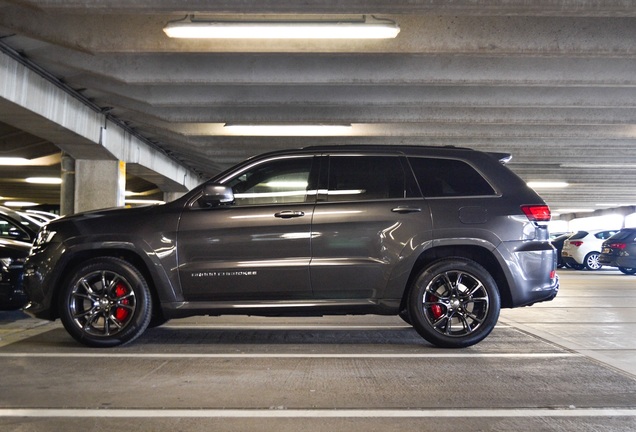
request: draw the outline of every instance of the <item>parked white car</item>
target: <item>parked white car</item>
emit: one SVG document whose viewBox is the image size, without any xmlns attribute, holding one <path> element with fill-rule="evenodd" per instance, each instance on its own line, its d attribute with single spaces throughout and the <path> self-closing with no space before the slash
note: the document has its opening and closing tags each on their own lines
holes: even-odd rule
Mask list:
<svg viewBox="0 0 636 432">
<path fill-rule="evenodd" d="M 581 270 L 585 268 L 589 270 L 599 270 L 602 266 L 599 262 L 599 258 L 602 248 L 602 243 L 614 234 L 620 230 L 583 230 L 577 232 L 568 238 L 564 243 L 562 253 L 562 258 L 565 263 L 574 269 Z"/>
</svg>

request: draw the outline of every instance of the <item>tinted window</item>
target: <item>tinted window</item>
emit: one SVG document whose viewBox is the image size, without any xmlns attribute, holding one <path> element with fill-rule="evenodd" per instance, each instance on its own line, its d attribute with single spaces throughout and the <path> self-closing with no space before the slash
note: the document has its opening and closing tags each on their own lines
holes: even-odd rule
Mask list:
<svg viewBox="0 0 636 432">
<path fill-rule="evenodd" d="M 6 219 L 0 216 L 0 237 L 3 238 L 23 241 L 27 242 L 31 241 L 29 234 L 23 229 L 19 226 L 13 222 Z"/>
<path fill-rule="evenodd" d="M 361 156 L 330 156 L 329 161 L 328 190 L 328 201 L 374 200 L 378 199 L 405 198 L 405 183 L 404 172 L 399 157 Z"/>
<path fill-rule="evenodd" d="M 568 239 L 570 240 L 574 240 L 581 239 L 587 236 L 589 232 L 585 231 L 579 231 L 573 235 Z"/>
<path fill-rule="evenodd" d="M 463 161 L 448 159 L 439 159 L 411 157 L 409 160 L 424 197 L 480 196 L 487 195 L 494 195 L 495 192 L 488 182 L 472 167 Z"/>
<path fill-rule="evenodd" d="M 275 204 L 282 203 L 302 203 L 306 201 L 309 180 L 313 157 L 305 157 L 297 158 L 282 159 L 261 164 L 242 173 L 237 177 L 226 183 L 232 187 L 235 197 L 235 205 Z"/>
<path fill-rule="evenodd" d="M 614 235 L 610 238 L 612 240 L 619 241 L 634 241 L 636 238 L 636 230 L 629 229 L 625 229 L 620 231 Z"/>
<path fill-rule="evenodd" d="M 596 234 L 595 237 L 599 239 L 607 239 L 617 232 L 618 231 L 604 231 Z"/>
</svg>

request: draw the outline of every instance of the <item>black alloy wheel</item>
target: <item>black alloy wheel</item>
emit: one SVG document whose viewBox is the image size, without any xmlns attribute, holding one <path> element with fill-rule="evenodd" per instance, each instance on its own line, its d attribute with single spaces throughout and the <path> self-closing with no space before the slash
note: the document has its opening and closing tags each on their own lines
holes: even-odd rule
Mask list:
<svg viewBox="0 0 636 432">
<path fill-rule="evenodd" d="M 79 267 L 65 283 L 59 297 L 60 316 L 65 328 L 72 337 L 85 345 L 95 347 L 110 347 L 128 343 L 140 336 L 149 325 L 152 310 L 151 297 L 147 282 L 138 270 L 126 261 L 116 258 L 104 257 L 90 260 Z"/>
<path fill-rule="evenodd" d="M 428 341 L 438 346 L 448 348 L 459 348 L 471 346 L 483 340 L 494 328 L 498 320 L 500 309 L 500 295 L 494 279 L 483 267 L 474 261 L 459 257 L 439 260 L 421 271 L 412 284 L 409 299 L 409 315 L 417 332 Z"/>
</svg>

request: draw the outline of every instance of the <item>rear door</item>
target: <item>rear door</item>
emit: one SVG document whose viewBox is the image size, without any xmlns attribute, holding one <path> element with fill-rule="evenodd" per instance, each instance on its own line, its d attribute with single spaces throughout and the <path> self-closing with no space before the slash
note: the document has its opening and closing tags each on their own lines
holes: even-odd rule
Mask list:
<svg viewBox="0 0 636 432">
<path fill-rule="evenodd" d="M 427 206 L 412 182 L 403 158 L 396 154 L 379 154 L 371 155 L 339 153 L 335 152 L 326 156 L 318 190 L 318 200 L 314 214 L 312 230 L 312 259 L 310 267 L 312 288 L 315 296 L 321 299 L 360 299 L 385 298 L 385 289 L 405 254 L 409 255 L 414 237 L 425 237 L 430 231 L 430 215 Z"/>
</svg>

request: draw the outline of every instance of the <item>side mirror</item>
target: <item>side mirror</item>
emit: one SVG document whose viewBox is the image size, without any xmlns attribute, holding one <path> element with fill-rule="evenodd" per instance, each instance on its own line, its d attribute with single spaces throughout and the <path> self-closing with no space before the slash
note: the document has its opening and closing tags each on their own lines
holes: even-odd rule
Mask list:
<svg viewBox="0 0 636 432">
<path fill-rule="evenodd" d="M 216 207 L 222 205 L 228 205 L 233 203 L 235 198 L 231 187 L 224 185 L 212 183 L 204 186 L 203 190 L 203 194 L 199 200 L 202 207 Z"/>
</svg>

